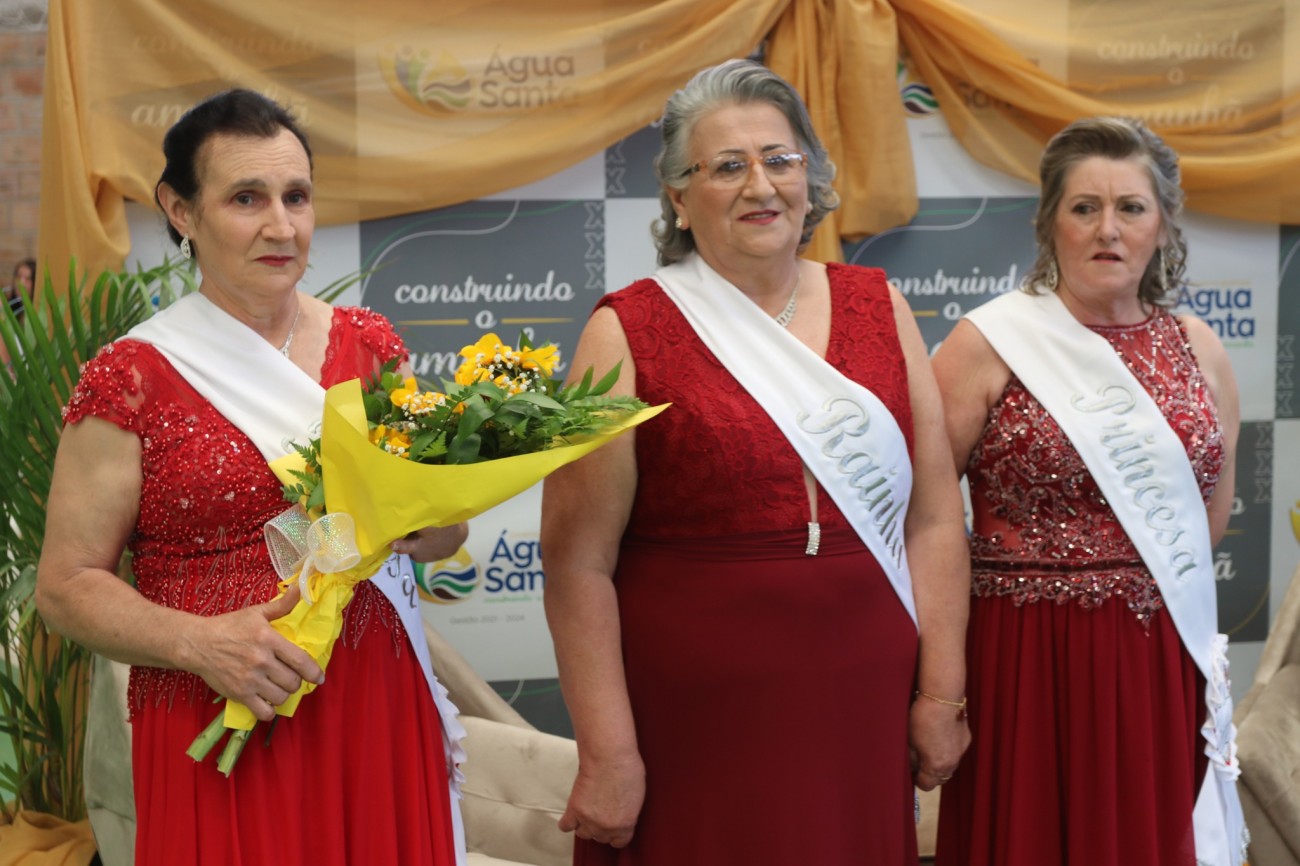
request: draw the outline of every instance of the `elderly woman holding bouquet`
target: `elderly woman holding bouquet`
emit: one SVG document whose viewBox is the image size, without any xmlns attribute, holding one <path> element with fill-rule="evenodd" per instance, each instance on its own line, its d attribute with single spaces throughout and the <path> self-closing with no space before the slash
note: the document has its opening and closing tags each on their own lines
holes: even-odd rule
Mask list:
<svg viewBox="0 0 1300 866">
<path fill-rule="evenodd" d="M 295 606 L 297 589 L 277 599 L 279 579 L 269 559 L 262 526 L 286 509 L 279 482 L 266 465 L 291 440 L 307 442 L 319 422 L 325 386 L 373 374 L 406 352 L 388 321 L 360 308 L 334 308 L 296 289 L 306 268 L 314 224 L 311 153 L 306 138 L 282 107 L 254 93 L 236 90 L 214 96 L 185 114 L 164 138 L 166 164 L 156 195 L 183 255 L 198 260 L 201 287 L 90 361 L 70 402 L 56 463 L 37 591 L 38 607 L 51 628 L 132 667 L 129 691 L 139 864 L 454 864 L 458 858 L 448 755 L 455 718 L 427 673 L 427 645 L 400 587 L 405 563 L 398 556 L 356 587 L 327 671 L 269 624 Z M 263 721 L 305 682 L 322 684 L 294 714 L 258 731 L 231 776 L 186 756 L 186 748 L 216 713 L 218 695 L 238 700 Z M 423 531 L 393 544 L 394 550 L 431 561 L 454 553 L 464 538 L 464 526 Z M 134 587 L 116 576 L 124 548 L 133 554 Z"/>
<path fill-rule="evenodd" d="M 581 337 L 573 363 L 606 371 L 622 361 L 618 390 L 672 406 L 661 418 L 551 477 L 545 486 L 542 534 L 548 576 L 546 604 L 581 763 L 560 827 L 577 833 L 576 863 L 674 864 L 916 863 L 913 782 L 928 790 L 948 779 L 965 746 L 963 649 L 968 583 L 962 509 L 935 384 L 911 311 L 878 270 L 815 263 L 798 258 L 818 222 L 837 205 L 830 164 L 796 92 L 756 62 L 732 61 L 701 72 L 667 102 L 657 171 L 663 186 L 664 220 L 655 227 L 661 270 L 602 300 Z"/>
</svg>

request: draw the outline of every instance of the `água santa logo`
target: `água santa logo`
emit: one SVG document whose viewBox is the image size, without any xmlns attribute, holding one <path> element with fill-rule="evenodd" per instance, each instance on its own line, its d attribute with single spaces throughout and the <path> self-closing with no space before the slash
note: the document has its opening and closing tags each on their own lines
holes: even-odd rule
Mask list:
<svg viewBox="0 0 1300 866">
<path fill-rule="evenodd" d="M 444 116 L 464 108 L 469 104 L 472 93 L 472 82 L 468 72 L 450 52 L 443 50 L 436 63 L 431 62 L 432 53 L 428 50 L 404 46 L 399 49 L 390 49 L 378 55 L 378 63 L 382 76 L 393 94 L 408 107 L 420 113 L 433 116 Z"/>
<path fill-rule="evenodd" d="M 414 562 L 417 580 L 423 598 L 436 604 L 450 605 L 466 601 L 480 582 L 479 568 L 467 550 L 462 546 L 453 557 L 438 562 L 425 564 Z"/>
<path fill-rule="evenodd" d="M 930 88 L 924 83 L 911 77 L 905 63 L 900 60 L 897 65 L 897 79 L 902 103 L 909 116 L 918 117 L 925 117 L 935 114 L 939 109 L 938 102 Z"/>
</svg>

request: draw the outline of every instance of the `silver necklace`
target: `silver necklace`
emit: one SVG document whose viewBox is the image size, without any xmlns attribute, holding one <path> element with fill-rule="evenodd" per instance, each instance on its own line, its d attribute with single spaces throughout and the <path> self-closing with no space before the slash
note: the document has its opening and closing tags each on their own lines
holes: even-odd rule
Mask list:
<svg viewBox="0 0 1300 866">
<path fill-rule="evenodd" d="M 284 357 L 288 357 L 301 313 L 301 304 L 299 304 L 294 320 L 285 342 L 280 348 L 279 351 Z"/>
<path fill-rule="evenodd" d="M 801 279 L 801 271 L 797 271 L 797 277 L 789 299 L 783 310 L 774 317 L 775 321 L 782 327 L 788 327 L 796 312 L 797 308 L 797 293 Z"/>
</svg>

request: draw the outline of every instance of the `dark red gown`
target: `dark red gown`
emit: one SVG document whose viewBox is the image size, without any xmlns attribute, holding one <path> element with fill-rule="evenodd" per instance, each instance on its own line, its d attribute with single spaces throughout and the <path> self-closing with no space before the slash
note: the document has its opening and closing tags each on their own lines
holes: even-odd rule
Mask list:
<svg viewBox="0 0 1300 866">
<path fill-rule="evenodd" d="M 966 467 L 974 517 L 972 541 L 973 593 L 968 645 L 970 721 L 974 742 L 942 795 L 937 860 L 940 866 L 1067 866 L 1140 863 L 1146 866 L 1195 866 L 1191 812 L 1206 764 L 1199 729 L 1205 717 L 1203 679 L 1183 646 L 1154 581 L 1070 442 L 1047 412 L 1014 376 L 991 414 Z M 1136 326 L 1092 328 L 1108 339 L 1159 406 L 1183 442 L 1206 500 L 1214 489 L 1224 458 L 1222 435 L 1205 381 L 1177 319 L 1163 312 Z"/>
<path fill-rule="evenodd" d="M 447 769 L 439 716 L 403 627 L 390 602 L 370 582 L 362 582 L 345 612 L 343 633 L 328 666 L 326 683 L 305 698 L 293 717 L 279 719 L 268 747 L 262 745 L 267 725 L 259 725 L 229 779 L 217 772 L 215 754 L 199 765 L 184 750 L 221 708 L 204 682 L 189 672 L 133 667 L 129 687 L 137 825 L 136 862 L 145 866 L 348 866 L 362 863 L 454 865 Z M 129 340 L 110 345 L 88 364 L 64 415 L 70 425 L 88 416 L 103 418 L 140 437 L 143 471 L 139 518 L 129 545 L 140 593 L 155 603 L 203 615 L 215 615 L 272 599 L 278 584 L 263 541 L 263 524 L 286 508 L 278 482 L 251 441 L 202 398 L 152 346 Z M 387 321 L 364 309 L 336 308 L 322 375 L 324 386 L 373 374 L 382 362 L 406 353 Z"/>
<path fill-rule="evenodd" d="M 637 430 L 638 489 L 615 575 L 628 686 L 647 779 L 647 795 L 631 846 L 620 850 L 578 839 L 575 864 L 651 864 L 655 866 L 916 864 L 916 836 L 907 744 L 908 707 L 917 650 L 916 629 L 882 570 L 822 490 L 817 510 L 824 534 L 819 556 L 804 555 L 809 509 L 800 459 L 764 411 L 706 349 L 658 285 L 645 279 L 603 300 L 619 314 L 637 366 L 637 395 L 652 404 L 672 402 L 672 409 Z M 874 392 L 892 412 L 910 441 L 912 427 L 907 378 L 883 272 L 833 265 L 828 268 L 833 308 L 827 361 Z"/>
</svg>

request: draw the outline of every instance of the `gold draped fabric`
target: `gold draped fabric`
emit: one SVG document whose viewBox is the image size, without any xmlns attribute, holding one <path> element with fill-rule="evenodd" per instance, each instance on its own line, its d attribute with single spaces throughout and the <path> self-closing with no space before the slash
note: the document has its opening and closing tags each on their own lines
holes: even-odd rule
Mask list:
<svg viewBox="0 0 1300 866">
<path fill-rule="evenodd" d="M 814 125 L 838 170 L 836 186 L 842 205 L 820 225 L 806 254 L 820 261 L 840 260 L 839 238 L 871 235 L 910 222 L 917 209 L 915 171 L 897 84 L 898 50 L 894 11 L 888 0 L 856 0 L 849 2 L 794 0 L 772 33 L 767 60 L 771 68 L 792 83 L 806 99 Z"/>
<path fill-rule="evenodd" d="M 979 14 L 949 0 L 893 0 L 899 35 L 920 77 L 931 87 L 954 134 L 974 157 L 994 168 L 1034 181 L 1044 141 L 1070 121 L 1090 115 L 1121 114 L 1144 118 L 1179 154 L 1189 208 L 1236 219 L 1273 223 L 1300 224 L 1300 17 L 1295 2 L 1250 0 L 1229 4 L 1213 0 L 1133 0 L 1127 3 L 1064 2 L 1013 3 L 1008 0 L 979 4 L 996 11 Z"/>
<path fill-rule="evenodd" d="M 840 171 L 837 185 L 844 203 L 814 240 L 813 257 L 838 259 L 837 237 L 857 238 L 908 222 L 916 209 L 916 184 L 900 91 L 900 53 L 933 93 L 956 137 L 979 161 L 1032 182 L 1042 145 L 1051 134 L 1081 115 L 1118 113 L 1144 116 L 1182 155 L 1189 208 L 1268 223 L 1300 223 L 1300 25 L 1294 0 L 1135 0 L 1126 4 L 1049 0 L 1031 4 L 1009 0 L 576 0 L 560 4 L 515 0 L 392 0 L 378 5 L 339 0 L 227 0 L 123 0 L 111 4 L 50 0 L 39 258 L 60 278 L 71 254 L 88 269 L 119 265 L 129 245 L 122 200 L 149 201 L 161 167 L 160 138 L 185 107 L 226 86 L 252 86 L 291 106 L 303 120 L 315 147 L 318 218 L 322 224 L 353 222 L 467 201 L 551 175 L 646 125 L 658 115 L 667 96 L 700 67 L 750 52 L 769 32 L 768 63 L 799 87 Z"/>
<path fill-rule="evenodd" d="M 318 222 L 337 224 L 419 211 L 478 198 L 554 174 L 654 121 L 671 92 L 702 67 L 753 51 L 789 0 L 567 0 L 563 4 L 515 0 L 392 0 L 369 4 L 349 0 L 117 0 L 111 3 L 50 0 L 39 255 L 59 284 L 71 255 L 90 270 L 119 265 L 130 247 L 122 200 L 149 202 L 162 167 L 161 137 L 184 109 L 218 90 L 240 85 L 264 92 L 295 110 L 313 143 Z"/>
</svg>

